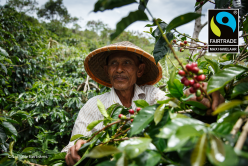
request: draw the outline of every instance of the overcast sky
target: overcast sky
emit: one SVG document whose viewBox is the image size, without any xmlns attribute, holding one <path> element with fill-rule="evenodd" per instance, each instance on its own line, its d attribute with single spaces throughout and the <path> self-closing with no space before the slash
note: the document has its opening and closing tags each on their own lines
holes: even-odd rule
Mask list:
<svg viewBox="0 0 248 166">
<path fill-rule="evenodd" d="M 77 17 L 82 18 L 78 23 L 83 29 L 85 29 L 87 21 L 92 20 L 100 20 L 109 25 L 110 28 L 114 29 L 117 22 L 121 20 L 123 17 L 127 16 L 130 11 L 134 11 L 138 9 L 138 4 L 132 4 L 119 8 L 102 12 L 98 12 L 96 13 L 92 12 L 94 5 L 97 0 L 63 0 L 64 5 L 66 6 L 70 14 Z M 174 18 L 182 14 L 189 12 L 194 12 L 194 5 L 197 0 L 149 0 L 148 7 L 152 14 L 156 18 L 160 18 L 168 23 Z M 141 32 L 145 31 L 149 31 L 149 28 L 145 28 L 145 25 L 152 22 L 147 22 L 141 21 L 143 22 L 137 22 L 130 25 L 126 30 L 137 30 Z M 194 21 L 193 21 L 178 28 L 177 28 L 180 32 L 188 34 L 192 36 L 194 27 Z M 202 13 L 206 15 L 202 17 L 202 23 L 207 21 L 207 9 L 213 9 L 214 5 L 208 2 L 204 5 Z M 207 42 L 207 38 L 208 32 L 206 25 L 201 32 L 199 39 L 202 41 Z M 37 0 L 40 6 L 44 5 L 48 0 Z M 0 4 L 5 4 L 6 0 L 0 0 Z"/>
</svg>

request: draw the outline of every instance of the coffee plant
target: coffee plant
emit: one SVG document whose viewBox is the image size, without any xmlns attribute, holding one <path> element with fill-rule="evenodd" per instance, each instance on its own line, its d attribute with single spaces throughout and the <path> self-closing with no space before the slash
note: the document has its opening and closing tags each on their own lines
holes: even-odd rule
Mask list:
<svg viewBox="0 0 248 166">
<path fill-rule="evenodd" d="M 148 0 L 140 0 L 137 11 L 132 12 L 118 23 L 115 31 L 110 36 L 111 41 L 122 33 L 127 26 L 136 21 L 149 21 L 148 17 L 144 11 L 148 11 L 153 20 L 145 26 L 151 29 L 147 32 L 154 38 L 155 42 L 153 53 L 156 62 L 169 61 L 166 67 L 170 66 L 169 77 L 163 86 L 164 79 L 159 83 L 167 93 L 168 100 L 159 101 L 154 105 L 150 105 L 144 100 L 134 101 L 138 109 L 126 108 L 117 103 L 105 109 L 100 100 L 96 103 L 104 119 L 91 122 L 87 128 L 88 132 L 103 121 L 105 127 L 89 136 L 75 135 L 70 138 L 72 128 L 76 119 L 78 112 L 89 98 L 106 92 L 110 89 L 89 79 L 83 67 L 84 58 L 90 49 L 78 46 L 86 40 L 73 36 L 64 36 L 60 38 L 57 33 L 51 32 L 32 18 L 24 19 L 21 15 L 8 5 L 0 6 L 0 44 L 0 96 L 1 120 L 0 125 L 1 155 L 0 166 L 17 165 L 40 165 L 59 166 L 66 165 L 65 159 L 66 153 L 60 153 L 61 149 L 71 141 L 82 139 L 87 141 L 79 150 L 81 158 L 75 165 L 119 166 L 133 166 L 144 165 L 148 166 L 167 165 L 187 165 L 200 166 L 204 165 L 231 166 L 245 166 L 248 162 L 248 125 L 247 118 L 248 110 L 247 41 L 248 20 L 247 22 L 248 2 L 241 0 L 241 4 L 228 0 L 197 0 L 195 4 L 196 11 L 207 3 L 214 3 L 216 8 L 224 9 L 231 8 L 239 8 L 240 12 L 239 29 L 246 44 L 239 46 L 239 54 L 222 54 L 216 59 L 206 57 L 207 43 L 191 37 L 176 30 L 177 27 L 199 18 L 201 14 L 193 12 L 176 17 L 169 23 L 153 17 L 149 7 Z M 118 0 L 98 0 L 94 7 L 94 12 L 104 11 L 137 2 L 133 0 L 124 1 Z M 211 92 L 221 93 L 225 100 L 213 113 L 204 105 L 199 102 L 189 100 L 194 97 L 199 101 L 205 96 L 212 103 Z M 190 95 L 183 92 L 189 87 Z M 185 53 L 181 58 L 178 53 Z M 32 20 L 33 26 L 28 20 Z"/>
</svg>

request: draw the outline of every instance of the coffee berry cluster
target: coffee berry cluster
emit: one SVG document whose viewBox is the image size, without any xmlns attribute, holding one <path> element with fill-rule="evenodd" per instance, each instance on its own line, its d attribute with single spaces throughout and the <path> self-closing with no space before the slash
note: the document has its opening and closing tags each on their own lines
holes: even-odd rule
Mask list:
<svg viewBox="0 0 248 166">
<path fill-rule="evenodd" d="M 186 87 L 190 87 L 189 89 L 190 93 L 195 93 L 197 101 L 201 101 L 203 97 L 202 92 L 200 89 L 200 86 L 204 87 L 205 86 L 203 82 L 206 78 L 207 77 L 203 74 L 203 70 L 200 70 L 197 65 L 198 64 L 194 62 L 190 64 L 188 64 L 185 66 L 189 73 L 187 74 L 186 75 L 185 71 L 181 70 L 178 71 L 178 74 L 184 78 L 181 79 L 181 83 L 185 85 Z M 195 79 L 200 83 L 195 82 L 194 79 Z"/>
<path fill-rule="evenodd" d="M 200 2 L 200 5 L 203 5 L 204 4 L 204 0 L 197 0 L 195 1 Z"/>
<path fill-rule="evenodd" d="M 183 48 L 180 48 L 180 52 L 184 52 L 184 48 L 182 47 L 189 46 L 187 41 L 186 40 L 182 42 L 181 41 L 179 45 L 181 45 L 179 46 Z M 176 45 L 177 42 L 175 38 L 173 41 L 173 43 L 175 43 Z"/>
<path fill-rule="evenodd" d="M 132 123 L 135 116 L 141 109 L 142 108 L 138 107 L 137 106 L 136 111 L 132 109 L 130 109 L 128 110 L 131 115 L 130 118 L 132 120 L 130 120 Z M 127 118 L 125 115 L 121 114 L 118 115 L 119 119 L 126 120 Z"/>
</svg>

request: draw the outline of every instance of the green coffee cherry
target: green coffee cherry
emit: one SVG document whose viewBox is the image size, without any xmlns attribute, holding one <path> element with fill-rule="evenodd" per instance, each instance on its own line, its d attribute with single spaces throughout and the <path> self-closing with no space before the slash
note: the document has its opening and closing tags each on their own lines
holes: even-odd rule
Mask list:
<svg viewBox="0 0 248 166">
<path fill-rule="evenodd" d="M 201 90 L 199 89 L 197 89 L 196 94 L 197 97 L 200 97 L 201 95 Z"/>
</svg>

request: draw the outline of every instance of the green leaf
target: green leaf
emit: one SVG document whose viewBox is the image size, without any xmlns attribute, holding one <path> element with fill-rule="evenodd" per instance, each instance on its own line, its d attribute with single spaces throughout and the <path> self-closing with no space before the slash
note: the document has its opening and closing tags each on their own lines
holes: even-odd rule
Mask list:
<svg viewBox="0 0 248 166">
<path fill-rule="evenodd" d="M 131 128 L 130 137 L 141 132 L 153 119 L 154 117 L 154 113 L 156 109 L 159 106 L 157 105 L 152 105 L 154 106 L 149 106 L 142 109 L 135 117 L 131 125 Z"/>
<path fill-rule="evenodd" d="M 7 75 L 7 69 L 1 62 L 0 65 L 1 67 L 5 72 Z"/>
<path fill-rule="evenodd" d="M 156 38 L 156 40 L 158 36 L 159 38 L 161 35 L 161 33 L 158 27 L 152 32 L 152 36 Z M 168 24 L 167 24 L 164 22 L 160 22 L 159 25 L 163 31 L 164 32 Z"/>
<path fill-rule="evenodd" d="M 71 142 L 81 137 L 83 137 L 83 135 L 81 134 L 75 134 L 77 135 L 73 135 L 70 140 L 70 142 Z"/>
<path fill-rule="evenodd" d="M 108 116 L 109 115 L 110 117 L 113 112 L 115 108 L 116 109 L 118 107 L 119 103 L 117 103 L 112 105 L 107 109 Z"/>
<path fill-rule="evenodd" d="M 114 9 L 115 8 L 120 7 L 133 3 L 138 3 L 134 0 L 124 0 L 126 1 L 120 0 L 98 0 L 95 4 L 93 12 L 94 10 L 94 12 L 101 11 L 102 11 L 110 9 Z"/>
<path fill-rule="evenodd" d="M 210 139 L 210 143 L 211 147 L 210 148 L 210 152 L 208 153 L 208 157 L 212 159 L 210 159 L 214 164 L 218 165 L 225 160 L 225 150 L 223 142 L 218 138 L 213 135 L 211 135 Z"/>
<path fill-rule="evenodd" d="M 15 128 L 11 123 L 7 122 L 2 122 L 2 126 L 3 126 L 5 130 L 7 130 L 12 134 L 16 136 L 17 136 L 17 132 Z"/>
<path fill-rule="evenodd" d="M 186 101 L 185 104 L 188 104 L 194 106 L 203 110 L 206 110 L 208 108 L 206 106 L 199 102 L 195 101 Z"/>
<path fill-rule="evenodd" d="M 97 125 L 104 120 L 97 120 L 92 122 L 87 126 L 87 131 L 90 131 Z"/>
<path fill-rule="evenodd" d="M 183 96 L 183 90 L 184 86 L 178 79 L 174 79 L 173 83 L 171 85 L 171 81 L 170 80 L 166 83 L 168 83 L 168 88 L 172 96 L 173 96 L 179 99 Z"/>
<path fill-rule="evenodd" d="M 155 112 L 154 115 L 154 121 L 156 125 L 160 122 L 163 117 L 165 109 L 164 109 L 166 105 L 167 104 L 162 104 L 159 106 L 158 107 Z"/>
<path fill-rule="evenodd" d="M 233 166 L 238 165 L 239 161 L 239 159 L 237 155 L 236 155 L 234 151 L 235 149 L 231 146 L 227 144 L 224 144 L 225 152 L 225 158 L 224 162 L 219 163 L 218 166 Z"/>
<path fill-rule="evenodd" d="M 206 153 L 207 139 L 207 135 L 205 134 L 203 134 L 196 145 L 191 155 L 191 165 L 194 166 L 203 166 L 205 162 L 206 158 Z"/>
<path fill-rule="evenodd" d="M 149 104 L 144 100 L 140 99 L 135 101 L 134 102 L 137 108 L 138 107 L 143 108 L 149 106 Z"/>
<path fill-rule="evenodd" d="M 175 118 L 177 119 L 173 119 L 160 129 L 160 133 L 157 136 L 157 137 L 162 138 L 168 138 L 175 133 L 180 126 L 189 125 L 193 126 L 197 126 L 198 127 L 194 129 L 197 129 L 199 131 L 200 129 L 204 129 L 205 128 L 204 123 L 198 120 L 189 118 Z"/>
<path fill-rule="evenodd" d="M 157 104 L 166 104 L 170 101 L 172 100 L 170 99 L 166 99 L 168 100 L 157 101 Z"/>
<path fill-rule="evenodd" d="M 151 139 L 149 138 L 131 138 L 131 139 L 121 142 L 119 146 L 118 147 L 121 151 L 125 152 L 128 157 L 129 158 L 131 159 L 136 157 L 145 151 L 149 146 L 151 142 Z"/>
<path fill-rule="evenodd" d="M 104 105 L 102 103 L 98 98 L 97 101 L 97 105 L 99 110 L 104 117 L 109 118 L 109 116 L 106 110 L 105 109 Z"/>
<path fill-rule="evenodd" d="M 221 112 L 225 111 L 239 105 L 243 103 L 241 100 L 233 100 L 227 103 L 224 103 L 218 106 L 216 110 L 212 113 L 212 115 L 216 115 Z"/>
<path fill-rule="evenodd" d="M 131 166 L 155 166 L 160 161 L 161 157 L 161 155 L 157 152 L 150 150 L 146 150 L 146 151 L 139 155 L 137 158 L 133 159 L 133 163 L 132 161 L 133 165 Z"/>
<path fill-rule="evenodd" d="M 117 23 L 116 27 L 116 31 L 110 35 L 111 41 L 112 41 L 124 31 L 124 29 L 134 22 L 139 21 L 147 21 L 148 19 L 147 15 L 142 11 L 138 10 L 137 11 L 131 12 L 130 12 L 128 16 L 124 18 L 122 18 L 122 20 Z"/>
<path fill-rule="evenodd" d="M 22 152 L 22 153 L 26 153 L 30 152 L 34 149 L 36 148 L 34 147 L 26 147 Z"/>
<path fill-rule="evenodd" d="M 13 155 L 13 147 L 15 142 L 13 140 L 9 145 L 9 151 L 10 155 Z"/>
<path fill-rule="evenodd" d="M 230 0 L 215 0 L 215 6 L 216 10 L 218 8 L 225 8 L 228 4 L 229 6 L 230 1 L 229 3 Z"/>
<path fill-rule="evenodd" d="M 128 161 L 127 161 L 125 153 L 122 153 L 121 157 L 119 158 L 116 164 L 116 166 L 128 166 Z"/>
<path fill-rule="evenodd" d="M 98 164 L 95 166 L 116 166 L 116 161 L 114 160 L 112 161 L 105 161 Z"/>
<path fill-rule="evenodd" d="M 119 113 L 120 115 L 123 109 L 122 107 L 118 107 L 113 113 L 111 117 L 113 118 L 111 119 L 118 119 Z M 117 124 L 115 124 L 111 126 L 112 132 L 116 132 L 115 131 L 117 128 Z M 115 121 L 116 120 L 112 120 L 111 123 Z"/>
<path fill-rule="evenodd" d="M 88 153 L 87 157 L 96 158 L 100 158 L 114 154 L 122 152 L 120 150 L 113 146 L 107 145 L 105 146 L 97 146 L 91 150 L 89 154 Z"/>
<path fill-rule="evenodd" d="M 242 82 L 244 83 L 241 83 L 234 87 L 233 92 L 232 90 L 231 98 L 233 98 L 240 94 L 242 94 L 248 91 L 248 83 L 246 82 Z"/>
<path fill-rule="evenodd" d="M 156 43 L 154 48 L 153 55 L 156 63 L 158 63 L 159 59 L 160 60 L 167 55 L 168 52 L 169 54 L 170 49 L 164 38 L 161 36 Z M 166 36 L 170 42 L 173 38 L 173 33 L 167 33 Z"/>
<path fill-rule="evenodd" d="M 2 55 L 6 57 L 9 57 L 8 53 L 2 48 L 0 46 L 0 55 Z"/>
<path fill-rule="evenodd" d="M 223 87 L 237 76 L 245 71 L 245 69 L 237 66 L 233 67 L 229 67 L 224 69 L 225 70 L 220 71 L 211 77 L 209 81 L 208 82 L 207 92 L 208 94 L 218 90 L 222 88 Z"/>
<path fill-rule="evenodd" d="M 196 19 L 201 16 L 201 14 L 190 12 L 185 14 L 184 14 L 177 17 L 172 20 L 168 25 L 166 29 L 167 33 L 168 32 L 173 29 L 187 23 Z"/>
<path fill-rule="evenodd" d="M 7 136 L 2 126 L 0 126 L 0 138 L 2 143 L 4 143 L 6 141 L 7 137 Z"/>
<path fill-rule="evenodd" d="M 215 73 L 212 74 L 214 74 L 219 72 L 220 70 L 219 65 L 218 67 L 218 62 L 217 61 L 213 59 L 214 60 L 207 59 L 209 58 L 204 57 L 209 64 L 210 64 L 213 69 Z"/>
</svg>

